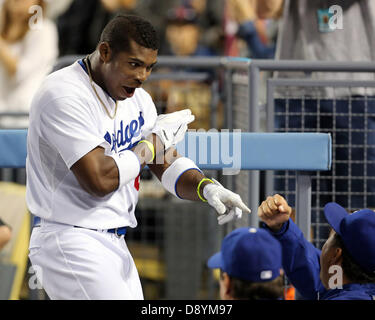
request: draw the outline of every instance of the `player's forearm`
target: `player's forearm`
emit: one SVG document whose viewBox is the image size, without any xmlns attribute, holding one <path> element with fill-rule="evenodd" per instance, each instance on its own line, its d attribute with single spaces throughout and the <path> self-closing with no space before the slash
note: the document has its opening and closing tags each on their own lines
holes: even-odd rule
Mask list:
<svg viewBox="0 0 375 320">
<path fill-rule="evenodd" d="M 102 197 L 122 187 L 136 178 L 145 165 L 151 162 L 155 156 L 153 150 L 145 143 L 139 143 L 130 150 L 111 156 L 105 156 L 101 162 L 99 175 L 101 178 L 99 183 L 100 187 L 96 190 L 95 195 Z"/>
<path fill-rule="evenodd" d="M 95 197 L 103 197 L 115 190 L 119 184 L 119 172 L 115 160 L 110 157 L 104 156 L 104 149 L 100 148 L 96 148 L 72 166 L 71 170 L 72 170 L 82 188 L 91 195 Z"/>
<path fill-rule="evenodd" d="M 202 179 L 206 178 L 204 174 L 203 174 L 197 170 L 189 170 L 182 174 L 177 183 L 176 189 L 179 196 L 184 199 L 189 200 L 197 201 L 201 201 L 197 193 L 198 192 L 203 198 L 203 190 L 204 186 L 211 182 L 207 180 L 202 182 L 199 187 L 199 191 L 197 188 Z"/>
<path fill-rule="evenodd" d="M 197 188 L 202 179 L 206 177 L 190 159 L 183 157 L 177 153 L 176 149 L 172 147 L 164 154 L 163 163 L 158 163 L 149 164 L 150 169 L 163 184 L 164 188 L 179 197 L 183 199 L 196 201 L 200 200 L 197 193 Z M 203 198 L 203 190 L 204 186 L 211 182 L 208 181 L 204 181 L 200 184 L 199 189 L 200 194 Z"/>
<path fill-rule="evenodd" d="M 320 257 L 321 251 L 316 248 L 308 241 L 304 237 L 303 233 L 290 218 L 283 230 L 279 233 L 270 233 L 278 239 L 282 247 L 283 257 L 283 269 L 291 282 L 305 299 L 316 299 L 317 292 L 325 292 L 319 276 L 320 272 Z"/>
<path fill-rule="evenodd" d="M 133 148 L 133 150 L 127 150 L 120 153 L 121 154 L 106 155 L 103 148 L 97 147 L 75 163 L 71 169 L 76 177 L 81 187 L 87 192 L 93 196 L 98 197 L 103 197 L 118 189 L 134 180 L 139 174 L 141 169 L 147 162 L 151 160 L 152 156 L 151 152 L 142 144 Z"/>
</svg>

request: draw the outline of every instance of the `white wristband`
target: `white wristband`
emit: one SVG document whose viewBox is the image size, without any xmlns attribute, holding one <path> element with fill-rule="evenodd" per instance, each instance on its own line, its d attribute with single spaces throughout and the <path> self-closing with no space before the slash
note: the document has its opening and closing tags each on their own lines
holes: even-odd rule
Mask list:
<svg viewBox="0 0 375 320">
<path fill-rule="evenodd" d="M 141 166 L 140 162 L 136 154 L 133 151 L 127 150 L 117 154 L 108 155 L 115 160 L 119 173 L 119 189 L 121 188 L 133 180 L 138 176 L 140 172 Z"/>
<path fill-rule="evenodd" d="M 165 189 L 175 196 L 181 198 L 177 193 L 176 187 L 179 179 L 182 174 L 188 170 L 196 170 L 201 171 L 191 159 L 185 157 L 181 157 L 174 161 L 164 172 L 161 178 L 161 182 Z"/>
</svg>

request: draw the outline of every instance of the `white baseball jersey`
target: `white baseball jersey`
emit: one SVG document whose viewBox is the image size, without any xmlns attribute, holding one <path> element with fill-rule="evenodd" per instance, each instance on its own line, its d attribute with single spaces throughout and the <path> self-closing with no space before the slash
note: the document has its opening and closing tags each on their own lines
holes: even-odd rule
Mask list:
<svg viewBox="0 0 375 320">
<path fill-rule="evenodd" d="M 129 183 L 125 186 L 101 198 L 92 196 L 83 189 L 70 169 L 73 164 L 97 146 L 105 147 L 106 153 L 118 153 L 132 148 L 154 125 L 157 115 L 156 108 L 149 94 L 140 88 L 135 90 L 134 96 L 118 103 L 118 110 L 115 120 L 109 118 L 91 86 L 89 77 L 78 61 L 72 65 L 48 76 L 33 99 L 30 112 L 30 125 L 27 142 L 28 151 L 26 165 L 27 176 L 26 197 L 28 207 L 33 214 L 50 221 L 95 229 L 107 229 L 125 226 L 135 227 L 137 223 L 134 213 L 138 199 L 139 177 Z M 115 108 L 115 102 L 98 85 L 94 84 L 99 95 L 113 116 Z"/>
</svg>

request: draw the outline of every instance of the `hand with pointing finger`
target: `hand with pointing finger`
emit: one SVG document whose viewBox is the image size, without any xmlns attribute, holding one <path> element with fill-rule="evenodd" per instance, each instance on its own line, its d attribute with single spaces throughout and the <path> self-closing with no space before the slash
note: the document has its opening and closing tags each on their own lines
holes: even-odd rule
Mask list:
<svg viewBox="0 0 375 320">
<path fill-rule="evenodd" d="M 281 229 L 282 225 L 289 220 L 290 216 L 292 212 L 292 208 L 288 204 L 286 200 L 279 194 L 275 194 L 275 195 L 267 197 L 261 204 L 258 209 L 258 216 L 271 230 L 275 232 Z"/>
<path fill-rule="evenodd" d="M 252 211 L 244 204 L 239 195 L 229 190 L 224 188 L 219 182 L 214 179 L 212 179 L 214 183 L 207 184 L 203 190 L 203 194 L 209 205 L 211 205 L 217 211 L 218 215 L 218 224 L 221 225 L 226 223 L 234 219 L 240 219 L 242 216 L 242 212 L 249 213 Z"/>
</svg>

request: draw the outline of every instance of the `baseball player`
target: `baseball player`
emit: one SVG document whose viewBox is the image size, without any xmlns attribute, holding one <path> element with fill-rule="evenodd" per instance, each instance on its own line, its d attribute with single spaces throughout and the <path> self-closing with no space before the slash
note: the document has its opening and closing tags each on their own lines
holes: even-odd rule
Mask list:
<svg viewBox="0 0 375 320">
<path fill-rule="evenodd" d="M 303 234 L 290 218 L 292 210 L 285 199 L 277 194 L 269 197 L 258 207 L 258 215 L 265 229 L 280 242 L 282 249 L 282 258 L 283 268 L 288 278 L 304 299 L 333 300 L 375 300 L 375 211 L 368 209 L 363 209 L 350 214 L 337 203 L 331 202 L 325 205 L 324 214 L 328 223 L 332 228 L 330 234 L 321 251 L 316 248 L 304 238 Z"/>
<path fill-rule="evenodd" d="M 141 87 L 157 61 L 157 35 L 151 24 L 140 17 L 120 15 L 109 22 L 103 31 L 96 50 L 85 58 L 48 76 L 34 98 L 31 106 L 28 136 L 27 175 L 27 204 L 35 219 L 29 247 L 29 255 L 38 279 L 51 299 L 143 299 L 141 284 L 135 265 L 124 240 L 127 227 L 136 227 L 137 223 L 134 213 L 138 199 L 139 173 L 146 163 L 167 190 L 178 198 L 208 202 L 218 213 L 218 219 L 221 224 L 241 216 L 242 212 L 250 212 L 239 196 L 223 187 L 215 181 L 205 177 L 200 169 L 189 159 L 176 154 L 173 146 L 183 138 L 189 123 L 195 119 L 189 109 L 158 116 L 152 99 Z"/>
</svg>

